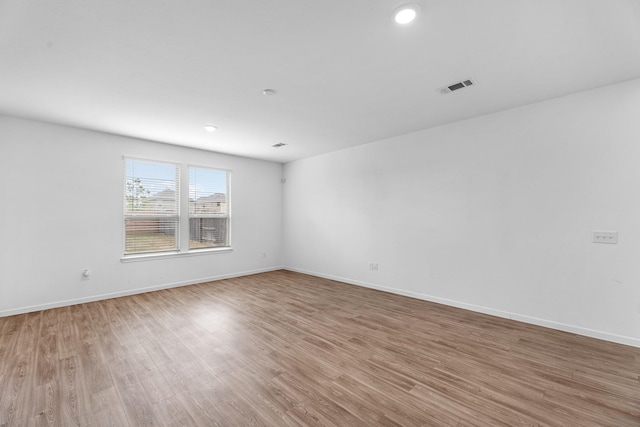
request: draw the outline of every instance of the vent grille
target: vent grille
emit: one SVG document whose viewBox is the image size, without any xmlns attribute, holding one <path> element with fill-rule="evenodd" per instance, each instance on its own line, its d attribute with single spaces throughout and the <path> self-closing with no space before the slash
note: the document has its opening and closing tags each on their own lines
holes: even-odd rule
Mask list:
<svg viewBox="0 0 640 427">
<path fill-rule="evenodd" d="M 474 85 L 475 84 L 473 80 L 471 79 L 466 79 L 466 80 L 454 83 L 442 89 L 441 92 L 447 94 L 445 93 L 450 93 L 463 88 Z"/>
<path fill-rule="evenodd" d="M 288 145 L 285 143 L 277 143 L 273 145 L 272 146 L 272 147 L 277 148 L 278 148 Z"/>
</svg>

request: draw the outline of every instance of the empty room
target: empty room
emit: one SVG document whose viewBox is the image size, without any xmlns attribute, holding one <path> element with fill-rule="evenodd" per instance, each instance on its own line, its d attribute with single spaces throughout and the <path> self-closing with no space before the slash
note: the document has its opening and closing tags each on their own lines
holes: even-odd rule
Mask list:
<svg viewBox="0 0 640 427">
<path fill-rule="evenodd" d="M 640 426 L 640 2 L 631 0 L 422 0 L 126 1 L 0 0 L 0 426 Z"/>
</svg>

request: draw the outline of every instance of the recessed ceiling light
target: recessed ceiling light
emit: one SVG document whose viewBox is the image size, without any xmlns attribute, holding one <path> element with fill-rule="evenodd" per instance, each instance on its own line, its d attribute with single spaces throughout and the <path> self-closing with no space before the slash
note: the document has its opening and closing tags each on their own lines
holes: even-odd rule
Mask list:
<svg viewBox="0 0 640 427">
<path fill-rule="evenodd" d="M 272 89 L 265 89 L 261 92 L 266 96 L 272 96 L 276 94 L 276 91 Z"/>
<path fill-rule="evenodd" d="M 218 129 L 217 126 L 213 125 L 204 125 L 204 129 L 208 132 L 214 132 Z"/>
<path fill-rule="evenodd" d="M 414 21 L 420 12 L 420 8 L 416 3 L 412 3 L 402 5 L 395 9 L 393 14 L 394 20 L 397 24 L 405 25 L 410 23 Z"/>
</svg>

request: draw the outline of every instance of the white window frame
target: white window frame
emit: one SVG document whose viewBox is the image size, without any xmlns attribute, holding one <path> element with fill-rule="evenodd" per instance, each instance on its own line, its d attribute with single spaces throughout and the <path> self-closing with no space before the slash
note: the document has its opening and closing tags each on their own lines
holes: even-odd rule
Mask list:
<svg viewBox="0 0 640 427">
<path fill-rule="evenodd" d="M 227 253 L 233 251 L 232 243 L 231 192 L 231 170 L 208 165 L 184 163 L 179 163 L 161 160 L 128 156 L 123 156 L 123 166 L 124 170 L 122 188 L 124 194 L 122 210 L 123 214 L 122 227 L 122 246 L 123 254 L 120 259 L 122 263 L 150 260 L 154 260 L 190 256 L 199 256 L 217 253 Z M 125 253 L 126 237 L 125 223 L 126 185 L 126 160 L 173 165 L 179 168 L 179 188 L 176 189 L 179 199 L 177 242 L 177 249 L 170 251 L 147 252 L 141 253 Z M 189 217 L 189 167 L 208 169 L 225 172 L 227 176 L 227 245 L 222 247 L 200 248 L 189 249 Z"/>
<path fill-rule="evenodd" d="M 225 181 L 226 186 L 225 190 L 226 204 L 226 213 L 224 216 L 218 215 L 209 215 L 205 214 L 197 215 L 192 215 L 188 205 L 186 210 L 188 219 L 187 220 L 189 228 L 189 238 L 190 236 L 190 220 L 193 218 L 217 218 L 222 217 L 226 218 L 226 245 L 217 247 L 203 248 L 190 248 L 191 242 L 190 238 L 187 247 L 190 252 L 199 251 L 222 250 L 231 248 L 231 200 L 231 193 L 230 188 L 231 174 L 230 170 L 201 165 L 189 164 L 187 167 L 187 175 L 188 187 L 192 184 L 189 179 L 190 175 L 189 173 L 191 168 L 202 169 L 225 173 L 226 177 Z M 189 199 L 189 194 L 184 198 Z"/>
</svg>

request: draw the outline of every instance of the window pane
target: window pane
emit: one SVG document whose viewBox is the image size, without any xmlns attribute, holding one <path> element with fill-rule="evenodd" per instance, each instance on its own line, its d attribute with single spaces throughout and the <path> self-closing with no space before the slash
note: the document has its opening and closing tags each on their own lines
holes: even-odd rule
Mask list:
<svg viewBox="0 0 640 427">
<path fill-rule="evenodd" d="M 142 215 L 157 214 L 165 214 L 176 215 L 178 211 L 177 183 L 178 179 L 176 165 L 149 162 L 127 159 L 126 164 L 125 191 L 125 213 Z"/>
<path fill-rule="evenodd" d="M 167 218 L 143 218 L 127 217 L 125 223 L 125 232 L 126 236 L 125 253 L 137 253 L 150 252 L 171 251 L 176 250 L 177 246 L 176 238 L 177 236 L 177 219 Z"/>
<path fill-rule="evenodd" d="M 190 231 L 190 249 L 217 247 L 223 247 L 228 246 L 227 231 L 228 218 L 224 217 L 217 218 L 197 217 L 192 217 L 189 219 Z"/>
<path fill-rule="evenodd" d="M 228 171 L 196 167 L 189 167 L 189 209 L 190 249 L 221 247 L 229 246 L 229 206 Z"/>
<path fill-rule="evenodd" d="M 174 251 L 179 249 L 179 169 L 177 165 L 130 159 L 125 159 L 125 178 L 124 201 L 125 231 L 125 254 L 151 252 Z"/>
</svg>

